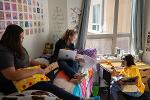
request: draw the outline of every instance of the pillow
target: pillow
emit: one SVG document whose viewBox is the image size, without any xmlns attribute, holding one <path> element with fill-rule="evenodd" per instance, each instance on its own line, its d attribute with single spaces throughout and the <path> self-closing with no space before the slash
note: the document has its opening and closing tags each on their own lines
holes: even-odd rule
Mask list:
<svg viewBox="0 0 150 100">
<path fill-rule="evenodd" d="M 37 83 L 41 81 L 50 81 L 50 80 L 46 75 L 40 74 L 36 74 L 32 75 L 32 76 L 21 80 L 15 81 L 13 81 L 13 83 L 18 91 L 19 92 L 21 92 L 26 89 Z M 46 68 L 45 69 L 46 73 L 48 73 L 52 71 L 57 68 L 58 68 L 58 64 L 59 63 L 55 62 L 51 64 Z M 39 66 L 35 66 L 31 67 L 20 69 L 18 70 L 31 69 L 35 69 L 41 67 Z"/>
<path fill-rule="evenodd" d="M 96 56 L 97 52 L 96 48 L 92 49 L 92 48 L 89 49 L 77 49 L 77 53 L 79 54 L 86 55 L 94 59 L 96 59 L 96 58 L 97 54 Z"/>
<path fill-rule="evenodd" d="M 50 81 L 50 79 L 46 76 L 42 74 L 35 74 L 30 77 L 20 80 L 16 81 L 13 81 L 13 83 L 18 91 L 19 92 L 21 92 L 26 89 L 37 83 L 41 81 Z M 18 70 L 29 69 L 35 69 L 41 67 L 39 66 L 33 66 L 35 67 L 31 67 L 20 69 Z"/>
</svg>

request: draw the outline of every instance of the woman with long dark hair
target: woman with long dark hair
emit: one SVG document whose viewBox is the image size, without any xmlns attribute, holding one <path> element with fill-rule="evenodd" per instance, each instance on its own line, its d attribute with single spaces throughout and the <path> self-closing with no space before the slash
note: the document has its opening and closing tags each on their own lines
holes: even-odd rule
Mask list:
<svg viewBox="0 0 150 100">
<path fill-rule="evenodd" d="M 40 68 L 35 69 L 17 70 L 18 69 L 22 68 L 26 68 L 30 66 L 29 56 L 26 50 L 23 46 L 22 43 L 24 38 L 23 35 L 23 30 L 20 26 L 12 24 L 12 25 L 7 26 L 7 27 L 0 41 L 0 92 L 2 92 L 7 95 L 8 94 L 18 91 L 16 89 L 12 82 L 13 81 L 24 79 L 29 77 L 35 74 L 45 74 L 45 73 L 44 69 Z M 52 84 L 48 81 L 49 82 L 39 82 L 36 84 L 28 88 L 29 91 L 30 89 L 37 90 L 43 90 L 48 91 L 54 94 L 60 98 L 66 100 L 83 100 L 82 98 L 74 96 L 71 94 L 56 86 Z M 36 63 L 34 62 L 34 64 L 38 64 Z"/>
</svg>

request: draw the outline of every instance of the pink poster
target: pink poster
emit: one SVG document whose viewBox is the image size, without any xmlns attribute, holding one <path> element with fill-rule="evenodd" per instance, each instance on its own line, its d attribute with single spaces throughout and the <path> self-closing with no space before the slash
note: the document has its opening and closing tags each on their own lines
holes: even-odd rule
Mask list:
<svg viewBox="0 0 150 100">
<path fill-rule="evenodd" d="M 22 20 L 23 20 L 23 13 L 19 13 L 19 19 Z"/>
<path fill-rule="evenodd" d="M 18 3 L 22 3 L 22 0 L 18 0 Z"/>
<path fill-rule="evenodd" d="M 15 3 L 16 3 L 16 0 L 10 0 Z"/>
<path fill-rule="evenodd" d="M 22 12 L 23 11 L 22 6 L 20 3 L 18 6 L 18 11 Z"/>
<path fill-rule="evenodd" d="M 17 9 L 16 4 L 12 4 L 12 11 L 17 11 Z"/>
<path fill-rule="evenodd" d="M 5 3 L 5 10 L 10 10 L 10 3 Z"/>
<path fill-rule="evenodd" d="M 24 12 L 27 12 L 27 7 L 28 6 L 24 5 Z"/>
<path fill-rule="evenodd" d="M 16 12 L 12 12 L 12 17 L 14 20 L 19 19 L 17 17 L 17 13 Z"/>
<path fill-rule="evenodd" d="M 29 14 L 29 19 L 32 20 L 32 14 Z"/>
<path fill-rule="evenodd" d="M 11 20 L 11 12 L 5 12 L 5 15 L 7 20 Z"/>
<path fill-rule="evenodd" d="M 27 0 L 23 0 L 23 3 L 26 4 L 27 4 Z"/>
<path fill-rule="evenodd" d="M 27 36 L 28 34 L 29 36 L 29 29 L 27 29 L 25 31 Z"/>
<path fill-rule="evenodd" d="M 4 20 L 4 12 L 2 11 L 0 11 L 0 20 Z"/>
<path fill-rule="evenodd" d="M 33 29 L 30 29 L 30 33 L 32 36 L 33 32 Z"/>
<path fill-rule="evenodd" d="M 3 10 L 3 2 L 0 2 L 0 10 Z"/>
<path fill-rule="evenodd" d="M 24 19 L 27 20 L 28 20 L 28 13 L 24 13 Z"/>
</svg>

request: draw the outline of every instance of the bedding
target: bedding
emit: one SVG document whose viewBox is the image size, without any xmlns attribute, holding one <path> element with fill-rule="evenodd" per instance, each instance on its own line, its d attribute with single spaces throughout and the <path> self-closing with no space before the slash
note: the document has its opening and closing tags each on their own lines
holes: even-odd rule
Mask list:
<svg viewBox="0 0 150 100">
<path fill-rule="evenodd" d="M 0 100 L 59 100 L 55 95 L 49 92 L 38 90 L 28 90 L 26 91 L 25 91 L 21 93 L 16 92 L 16 93 L 11 94 L 7 96 L 0 96 Z"/>
</svg>

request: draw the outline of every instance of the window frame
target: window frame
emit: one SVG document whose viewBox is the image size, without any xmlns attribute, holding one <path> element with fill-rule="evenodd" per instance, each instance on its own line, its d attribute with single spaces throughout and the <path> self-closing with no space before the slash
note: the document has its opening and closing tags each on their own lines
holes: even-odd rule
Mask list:
<svg viewBox="0 0 150 100">
<path fill-rule="evenodd" d="M 102 34 L 93 34 L 96 33 L 103 33 L 103 30 L 98 32 L 96 31 L 88 32 L 87 37 L 87 39 L 98 39 L 107 38 L 111 38 L 112 40 L 112 50 L 111 54 L 115 54 L 116 52 L 117 42 L 117 38 L 126 37 L 128 37 L 130 41 L 129 42 L 129 52 L 131 52 L 131 47 L 132 41 L 131 43 L 132 39 L 131 29 L 130 28 L 130 33 L 121 33 L 117 32 L 118 20 L 119 6 L 119 0 L 115 0 L 114 10 L 113 17 L 114 15 L 113 20 L 113 28 L 112 33 Z M 106 0 L 101 0 L 102 6 L 101 4 L 100 9 L 102 14 L 100 14 L 101 18 L 100 21 L 101 19 L 100 23 L 102 27 L 103 23 L 104 11 L 104 1 Z M 132 16 L 131 14 L 130 18 Z M 132 6 L 132 1 L 131 4 Z"/>
</svg>

